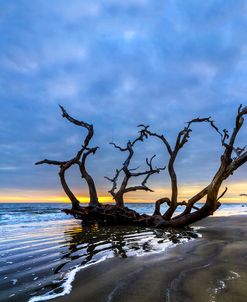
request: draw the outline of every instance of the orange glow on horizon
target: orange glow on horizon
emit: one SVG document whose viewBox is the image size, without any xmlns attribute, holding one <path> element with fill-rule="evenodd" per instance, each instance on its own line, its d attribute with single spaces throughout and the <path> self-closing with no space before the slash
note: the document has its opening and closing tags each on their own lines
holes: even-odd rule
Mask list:
<svg viewBox="0 0 247 302">
<path fill-rule="evenodd" d="M 64 196 L 22 196 L 0 195 L 0 202 L 18 202 L 22 203 L 29 202 L 41 202 L 54 203 L 52 202 L 70 203 L 70 201 L 68 197 Z M 105 196 L 99 196 L 99 201 L 103 203 L 108 202 L 112 202 L 111 197 Z M 86 197 L 79 196 L 78 199 L 81 203 L 88 203 L 90 198 Z"/>
<path fill-rule="evenodd" d="M 22 190 L 14 189 L 5 189 L 0 194 L 0 203 L 9 203 L 13 202 L 20 203 L 54 203 L 58 202 L 63 203 L 70 203 L 70 200 L 66 196 L 59 192 L 55 191 Z M 138 191 L 131 193 L 125 194 L 125 201 L 131 203 L 146 203 L 154 203 L 156 200 L 165 196 L 170 196 L 170 187 L 162 188 L 158 187 L 154 189 L 154 193 Z M 232 182 L 227 184 L 228 190 L 224 197 L 221 200 L 221 202 L 235 202 L 242 203 L 247 202 L 247 198 L 244 196 L 240 196 L 241 193 L 247 193 L 247 187 L 246 182 L 240 182 L 236 183 Z M 194 185 L 187 184 L 187 185 L 178 187 L 180 193 L 178 199 L 181 200 L 187 200 L 200 191 L 206 184 Z M 113 203 L 114 201 L 111 196 L 99 191 L 99 201 L 103 203 Z M 78 198 L 81 203 L 89 203 L 89 197 L 78 194 Z M 220 193 L 224 190 L 223 185 Z M 201 202 L 206 201 L 202 199 Z"/>
</svg>

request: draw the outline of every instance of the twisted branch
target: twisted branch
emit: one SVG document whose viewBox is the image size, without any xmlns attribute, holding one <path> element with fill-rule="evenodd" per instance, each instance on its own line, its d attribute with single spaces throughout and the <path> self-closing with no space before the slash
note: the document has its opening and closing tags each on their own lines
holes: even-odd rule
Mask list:
<svg viewBox="0 0 247 302">
<path fill-rule="evenodd" d="M 105 176 L 106 179 L 112 182 L 112 188 L 108 191 L 113 197 L 115 199 L 118 206 L 124 206 L 123 194 L 133 191 L 141 190 L 153 192 L 146 184 L 150 176 L 161 171 L 165 169 L 165 167 L 157 168 L 153 168 L 152 162 L 155 156 L 155 154 L 150 160 L 146 158 L 146 163 L 148 167 L 148 170 L 140 172 L 133 172 L 139 168 L 129 168 L 130 163 L 134 153 L 133 147 L 138 141 L 142 141 L 148 136 L 144 131 L 149 127 L 142 125 L 137 126 L 143 128 L 139 132 L 139 136 L 132 141 L 128 141 L 126 147 L 121 147 L 114 143 L 110 143 L 116 148 L 123 152 L 129 152 L 123 164 L 121 169 L 116 169 L 115 177 L 111 178 Z M 141 185 L 128 187 L 127 186 L 130 179 L 132 177 L 145 176 L 146 176 L 142 182 Z M 117 192 L 117 183 L 119 176 L 122 171 L 124 174 L 123 179 L 119 187 Z"/>
<path fill-rule="evenodd" d="M 69 187 L 66 181 L 65 177 L 65 173 L 72 165 L 77 164 L 80 170 L 82 178 L 84 178 L 88 184 L 90 199 L 90 206 L 95 206 L 99 205 L 96 189 L 94 182 L 91 176 L 87 171 L 85 165 L 86 160 L 89 154 L 93 154 L 97 151 L 98 147 L 93 148 L 89 148 L 88 146 L 93 136 L 94 132 L 93 126 L 85 122 L 77 120 L 69 115 L 63 106 L 59 105 L 62 112 L 62 116 L 75 125 L 87 129 L 88 133 L 81 148 L 73 158 L 67 161 L 61 161 L 45 159 L 41 161 L 36 162 L 35 165 L 46 164 L 60 166 L 59 176 L 60 178 L 61 184 L 66 194 L 72 202 L 72 209 L 79 209 L 79 201 L 72 192 Z"/>
</svg>

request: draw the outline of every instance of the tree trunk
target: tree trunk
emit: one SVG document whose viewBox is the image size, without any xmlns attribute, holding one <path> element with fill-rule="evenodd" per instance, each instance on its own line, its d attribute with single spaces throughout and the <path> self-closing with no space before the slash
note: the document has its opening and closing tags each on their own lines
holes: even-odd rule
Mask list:
<svg viewBox="0 0 247 302">
<path fill-rule="evenodd" d="M 176 156 L 176 151 L 171 157 L 170 162 L 169 160 L 168 171 L 170 176 L 171 182 L 172 194 L 171 199 L 170 206 L 163 216 L 164 219 L 166 220 L 170 220 L 175 211 L 177 207 L 177 200 L 178 192 L 177 181 L 177 177 L 174 168 L 174 163 Z"/>
<path fill-rule="evenodd" d="M 62 168 L 59 173 L 61 184 L 66 194 L 70 200 L 72 204 L 72 209 L 76 210 L 79 209 L 79 201 L 72 192 L 67 184 L 66 180 L 65 179 L 65 171 L 67 170 Z"/>
<path fill-rule="evenodd" d="M 158 200 L 155 202 L 155 210 L 153 214 L 153 216 L 157 215 L 162 216 L 160 210 L 160 208 L 161 204 L 166 203 L 167 203 L 169 207 L 170 203 L 170 199 L 168 198 L 162 198 Z"/>
<path fill-rule="evenodd" d="M 90 199 L 89 206 L 92 207 L 98 206 L 100 205 L 98 199 L 96 188 L 95 184 L 92 177 L 88 174 L 84 165 L 80 165 L 80 170 L 82 175 L 87 183 L 89 191 L 89 195 Z"/>
<path fill-rule="evenodd" d="M 114 196 L 115 202 L 116 200 L 116 205 L 120 207 L 124 207 L 124 202 L 123 193 L 119 192 Z"/>
</svg>

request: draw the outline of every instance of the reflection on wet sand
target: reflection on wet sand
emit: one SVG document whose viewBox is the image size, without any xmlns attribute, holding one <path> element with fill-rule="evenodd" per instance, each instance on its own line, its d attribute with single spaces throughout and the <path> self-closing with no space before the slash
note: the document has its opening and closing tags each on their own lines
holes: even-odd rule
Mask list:
<svg viewBox="0 0 247 302">
<path fill-rule="evenodd" d="M 63 302 L 88 301 L 100 302 L 104 301 L 113 302 L 148 302 L 152 301 L 161 302 L 245 302 L 247 295 L 246 285 L 247 279 L 247 218 L 242 216 L 236 217 L 232 216 L 225 219 L 224 217 L 210 218 L 200 224 L 205 227 L 199 230 L 203 237 L 186 244 L 177 245 L 165 253 L 160 253 L 151 257 L 132 257 L 123 262 L 116 258 L 105 261 L 98 265 L 79 272 L 73 284 L 73 289 L 71 293 L 60 298 L 56 301 Z"/>
<path fill-rule="evenodd" d="M 59 272 L 67 262 L 72 262 L 79 259 L 79 264 L 84 265 L 93 260 L 98 260 L 97 255 L 109 253 L 107 255 L 125 258 L 133 255 L 136 253 L 139 255 L 146 252 L 159 251 L 163 249 L 171 243 L 180 243 L 181 241 L 188 240 L 192 238 L 197 238 L 198 234 L 191 229 L 181 230 L 168 230 L 164 231 L 145 228 L 127 227 L 129 226 L 113 227 L 99 227 L 97 224 L 89 226 L 76 227 L 72 229 L 65 230 L 64 234 L 68 245 L 68 251 L 61 258 L 68 260 L 56 268 L 54 272 Z"/>
<path fill-rule="evenodd" d="M 156 230 L 145 228 L 127 227 L 100 227 L 96 224 L 91 226 L 82 226 L 78 223 L 73 225 L 68 225 L 64 230 L 64 239 L 56 242 L 58 244 L 57 251 L 59 251 L 60 256 L 50 262 L 55 265 L 52 268 L 52 275 L 44 277 L 43 282 L 39 283 L 35 290 L 32 292 L 32 296 L 36 296 L 30 301 L 41 301 L 38 299 L 45 299 L 45 297 L 53 297 L 60 296 L 69 291 L 71 287 L 72 276 L 77 271 L 84 267 L 95 264 L 109 258 L 117 257 L 120 258 L 126 258 L 130 256 L 135 256 L 146 255 L 163 251 L 168 247 L 181 242 L 187 241 L 193 238 L 197 238 L 198 234 L 190 228 L 178 231 L 174 230 Z"/>
</svg>

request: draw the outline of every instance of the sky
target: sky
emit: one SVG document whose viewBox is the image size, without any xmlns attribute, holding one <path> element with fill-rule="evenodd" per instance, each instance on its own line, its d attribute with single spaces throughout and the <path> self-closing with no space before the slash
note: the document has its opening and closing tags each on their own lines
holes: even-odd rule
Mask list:
<svg viewBox="0 0 247 302">
<path fill-rule="evenodd" d="M 95 155 L 88 159 L 87 166 L 95 180 L 101 201 L 112 200 L 107 192 L 112 186 L 103 176 L 111 177 L 124 160 L 124 154 L 108 144 L 113 141 L 122 146 L 137 135 L 137 125 L 141 123 L 148 124 L 153 131 L 164 134 L 173 146 L 177 132 L 185 126 L 185 122 L 195 117 L 212 116 L 220 129 L 232 129 L 237 108 L 241 103 L 246 106 L 247 86 L 247 2 L 238 0 L 219 1 L 175 0 L 102 0 L 60 0 L 10 1 L 0 0 L 0 192 L 0 201 L 48 201 L 64 201 L 64 195 L 59 183 L 57 166 L 34 166 L 35 162 L 44 158 L 63 160 L 71 159 L 80 147 L 86 132 L 69 123 L 61 117 L 58 104 L 62 104 L 71 115 L 94 125 L 95 133 L 91 146 L 101 147 Z M 194 127 L 190 140 L 178 156 L 176 164 L 179 186 L 179 198 L 186 199 L 208 184 L 219 165 L 219 159 L 222 152 L 219 136 L 207 124 Z M 140 166 L 145 169 L 145 158 L 156 154 L 155 165 L 160 166 L 166 165 L 168 157 L 164 146 L 153 137 L 136 146 L 132 167 Z M 139 192 L 127 194 L 126 201 L 152 201 L 170 194 L 168 173 L 165 171 L 153 177 L 148 185 L 156 191 L 152 193 Z M 240 193 L 247 193 L 247 165 L 239 169 L 226 183 L 229 189 L 223 201 L 245 201 L 246 197 L 240 197 Z M 74 167 L 68 174 L 68 182 L 83 201 L 87 201 L 87 188 Z M 246 143 L 247 128 L 245 124 L 236 144 L 243 147 Z"/>
</svg>

